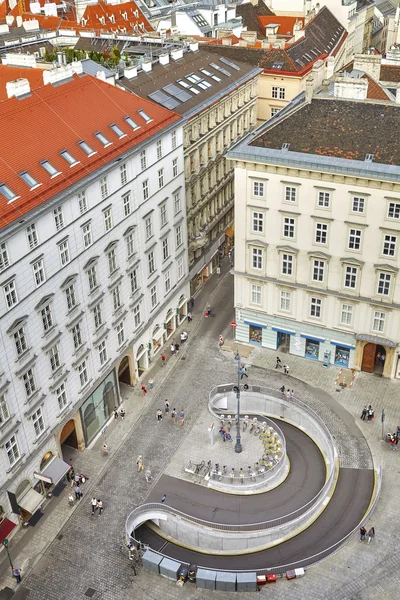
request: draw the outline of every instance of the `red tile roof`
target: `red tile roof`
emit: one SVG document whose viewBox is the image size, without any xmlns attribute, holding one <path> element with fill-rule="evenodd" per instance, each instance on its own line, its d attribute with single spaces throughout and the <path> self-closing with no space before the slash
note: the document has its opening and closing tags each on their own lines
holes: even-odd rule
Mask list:
<svg viewBox="0 0 400 600">
<path fill-rule="evenodd" d="M 120 28 L 126 28 L 129 32 L 133 28 L 137 27 L 139 32 L 150 32 L 154 31 L 152 27 L 144 15 L 134 1 L 114 5 L 106 4 L 102 0 L 98 0 L 98 4 L 92 5 L 87 5 L 83 17 L 88 22 L 84 25 L 86 29 L 100 29 L 104 30 L 115 31 Z M 103 16 L 105 20 L 105 25 L 100 20 Z M 114 20 L 114 22 L 111 21 L 111 16 Z M 123 17 L 126 13 L 126 19 Z"/>
<path fill-rule="evenodd" d="M 84 75 L 54 87 L 50 84 L 33 91 L 30 96 L 22 99 L 13 98 L 0 102 L 0 128 L 2 140 L 0 147 L 0 183 L 5 183 L 19 198 L 10 203 L 0 194 L 0 228 L 6 226 L 96 170 L 118 157 L 132 147 L 158 133 L 164 128 L 181 119 L 178 115 L 150 101 L 112 86 L 88 75 Z M 31 190 L 18 174 L 27 170 L 41 186 Z M 61 174 L 51 178 L 40 163 L 47 159 Z M 59 153 L 65 149 L 80 163 L 71 167 Z M 96 154 L 89 157 L 77 143 L 84 140 Z M 112 143 L 106 147 L 93 135 L 99 131 Z M 121 139 L 111 130 L 110 125 L 114 123 L 127 135 Z M 137 113 L 141 108 L 153 120 L 148 123 Z M 124 120 L 128 115 L 140 127 L 135 130 Z"/>
<path fill-rule="evenodd" d="M 367 98 L 373 100 L 377 100 L 390 101 L 391 99 L 390 97 L 380 84 L 367 74 L 365 74 L 361 77 L 368 80 L 368 85 Z"/>
<path fill-rule="evenodd" d="M 304 17 L 278 16 L 274 15 L 272 16 L 259 16 L 258 20 L 261 26 L 264 30 L 267 25 L 277 24 L 279 26 L 277 34 L 281 36 L 293 36 L 293 29 L 296 22 L 300 21 L 304 27 Z"/>
<path fill-rule="evenodd" d="M 21 78 L 29 79 L 31 89 L 35 89 L 43 86 L 43 69 L 33 68 L 28 68 L 0 65 L 0 101 L 6 100 L 8 98 L 6 88 L 7 81 L 8 82 Z"/>
</svg>

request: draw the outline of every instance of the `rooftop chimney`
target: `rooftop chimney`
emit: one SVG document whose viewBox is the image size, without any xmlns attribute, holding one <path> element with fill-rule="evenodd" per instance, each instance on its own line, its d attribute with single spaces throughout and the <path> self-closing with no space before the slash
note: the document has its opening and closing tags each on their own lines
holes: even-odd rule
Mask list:
<svg viewBox="0 0 400 600">
<path fill-rule="evenodd" d="M 21 16 L 19 14 L 16 18 L 16 21 L 17 27 L 21 27 L 22 25 L 23 20 Z"/>
<path fill-rule="evenodd" d="M 137 66 L 129 66 L 131 67 L 126 67 L 124 70 L 124 77 L 125 77 L 129 80 L 133 79 L 137 77 Z"/>
<path fill-rule="evenodd" d="M 164 66 L 169 64 L 169 54 L 167 53 L 163 54 L 160 54 L 159 59 L 160 64 Z"/>
<path fill-rule="evenodd" d="M 330 79 L 333 76 L 335 64 L 335 60 L 333 56 L 329 56 L 326 60 L 326 79 Z"/>
<path fill-rule="evenodd" d="M 177 61 L 183 58 L 183 50 L 182 48 L 178 48 L 171 51 L 171 58 L 175 61 Z"/>
<path fill-rule="evenodd" d="M 354 56 L 353 69 L 358 70 L 365 72 L 379 82 L 380 75 L 381 61 L 381 55 L 363 54 L 357 54 Z"/>
<path fill-rule="evenodd" d="M 143 71 L 147 73 L 152 71 L 152 61 L 151 59 L 146 57 L 147 58 L 144 58 L 141 64 L 142 68 Z"/>
<path fill-rule="evenodd" d="M 314 77 L 311 75 L 306 79 L 306 83 L 305 92 L 306 102 L 311 102 L 315 85 Z"/>
<path fill-rule="evenodd" d="M 9 27 L 10 26 L 12 25 L 14 21 L 14 17 L 11 15 L 6 15 L 6 23 Z"/>
<path fill-rule="evenodd" d="M 368 80 L 365 78 L 355 78 L 348 76 L 337 76 L 337 77 L 334 83 L 334 97 L 337 98 L 349 99 L 358 100 L 364 100 L 367 98 L 368 86 Z"/>
<path fill-rule="evenodd" d="M 23 54 L 15 53 L 6 53 L 5 59 L 1 62 L 5 65 L 13 66 L 32 67 L 36 67 L 36 59 L 34 55 Z"/>
<path fill-rule="evenodd" d="M 195 52 L 197 52 L 199 48 L 199 46 L 198 42 L 191 42 L 190 45 L 190 51 Z"/>
<path fill-rule="evenodd" d="M 67 65 L 62 65 L 50 70 L 45 70 L 43 73 L 43 79 L 44 85 L 57 83 L 57 82 L 65 80 L 73 77 L 73 72 L 72 63 Z"/>
<path fill-rule="evenodd" d="M 30 84 L 28 80 L 23 78 L 20 78 L 13 81 L 6 82 L 6 88 L 8 99 L 14 96 L 18 98 L 19 97 L 24 96 L 30 93 Z"/>
</svg>

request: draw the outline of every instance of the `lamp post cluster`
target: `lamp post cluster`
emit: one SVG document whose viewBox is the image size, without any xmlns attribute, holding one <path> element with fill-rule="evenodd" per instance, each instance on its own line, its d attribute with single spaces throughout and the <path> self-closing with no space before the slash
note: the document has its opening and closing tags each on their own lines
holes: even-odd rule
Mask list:
<svg viewBox="0 0 400 600">
<path fill-rule="evenodd" d="M 237 402 L 236 430 L 236 436 L 235 453 L 242 453 L 241 435 L 240 418 L 240 402 L 241 398 L 240 381 L 242 376 L 245 371 L 241 362 L 241 358 L 238 350 L 235 354 L 235 359 L 237 362 L 237 371 L 238 381 L 237 386 L 234 387 L 234 391 L 236 392 Z M 246 391 L 248 389 L 248 385 L 246 384 L 243 386 Z"/>
</svg>

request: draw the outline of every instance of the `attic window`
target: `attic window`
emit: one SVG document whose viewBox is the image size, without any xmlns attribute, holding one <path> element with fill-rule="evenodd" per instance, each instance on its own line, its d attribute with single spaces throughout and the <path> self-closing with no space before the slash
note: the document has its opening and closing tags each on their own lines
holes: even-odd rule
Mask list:
<svg viewBox="0 0 400 600">
<path fill-rule="evenodd" d="M 23 172 L 19 174 L 19 175 L 24 182 L 28 185 L 31 190 L 35 189 L 35 188 L 40 186 L 41 184 L 37 182 L 31 174 L 26 171 Z"/>
<path fill-rule="evenodd" d="M 139 127 L 133 120 L 130 116 L 128 116 L 124 118 L 126 122 L 131 128 L 135 130 L 139 128 Z"/>
<path fill-rule="evenodd" d="M 51 177 L 55 177 L 61 173 L 61 172 L 56 169 L 49 161 L 46 160 L 41 162 L 42 167 L 48 172 Z"/>
<path fill-rule="evenodd" d="M 138 113 L 146 122 L 147 123 L 151 122 L 153 120 L 142 110 L 138 110 Z"/>
<path fill-rule="evenodd" d="M 282 143 L 282 148 L 280 149 L 285 150 L 289 150 L 290 146 L 290 143 L 284 143 L 283 145 Z"/>
<path fill-rule="evenodd" d="M 279 70 L 283 68 L 283 62 L 275 62 L 274 64 L 273 62 L 272 69 L 275 69 Z"/>
<path fill-rule="evenodd" d="M 61 155 L 71 167 L 75 166 L 75 165 L 79 164 L 79 160 L 78 162 L 68 151 L 65 150 L 60 152 Z"/>
<path fill-rule="evenodd" d="M 0 192 L 8 202 L 12 202 L 18 198 L 20 198 L 4 183 L 0 185 Z"/>
<path fill-rule="evenodd" d="M 115 124 L 111 124 L 110 127 L 116 135 L 120 138 L 122 138 L 126 136 L 128 134 L 126 134 Z"/>
<path fill-rule="evenodd" d="M 102 143 L 104 147 L 111 145 L 111 141 L 110 143 L 105 136 L 100 132 L 96 132 L 95 135 L 98 140 Z"/>
<path fill-rule="evenodd" d="M 374 158 L 374 154 L 366 154 L 365 159 L 366 162 L 372 162 Z"/>
<path fill-rule="evenodd" d="M 83 151 L 89 156 L 96 154 L 96 153 L 85 141 L 82 141 L 78 142 L 78 144 Z"/>
</svg>

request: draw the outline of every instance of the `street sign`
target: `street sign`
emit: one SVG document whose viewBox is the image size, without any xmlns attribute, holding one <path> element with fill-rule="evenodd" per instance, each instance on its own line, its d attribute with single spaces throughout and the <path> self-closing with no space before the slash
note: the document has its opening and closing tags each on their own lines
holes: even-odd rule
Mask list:
<svg viewBox="0 0 400 600">
<path fill-rule="evenodd" d="M 236 326 L 236 322 L 232 321 L 230 324 L 233 329 L 236 328 L 237 324 Z"/>
<path fill-rule="evenodd" d="M 4 539 L 2 542 L 2 544 L 6 549 L 8 545 L 8 539 Z"/>
</svg>

